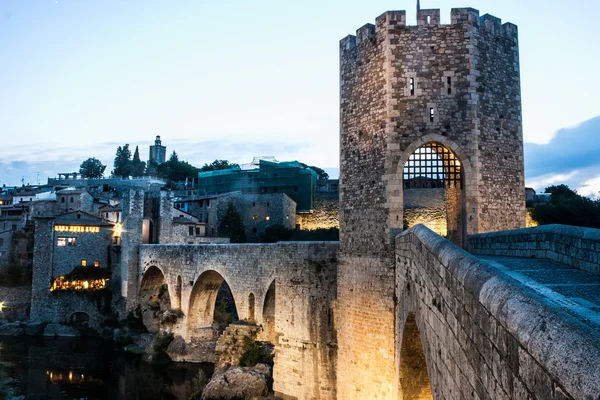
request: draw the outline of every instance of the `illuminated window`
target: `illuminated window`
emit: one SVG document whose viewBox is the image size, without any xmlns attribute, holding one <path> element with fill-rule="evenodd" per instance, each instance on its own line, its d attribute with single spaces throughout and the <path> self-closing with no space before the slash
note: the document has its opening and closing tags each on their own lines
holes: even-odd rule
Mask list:
<svg viewBox="0 0 600 400">
<path fill-rule="evenodd" d="M 86 267 L 87 265 L 87 260 L 83 259 L 82 261 L 81 259 L 81 265 L 82 267 Z"/>
<path fill-rule="evenodd" d="M 96 267 L 99 267 L 100 265 L 100 263 L 97 259 L 94 263 L 95 268 Z"/>
<path fill-rule="evenodd" d="M 267 221 L 271 219 L 270 218 L 269 216 L 265 216 L 267 217 L 265 218 Z"/>
<path fill-rule="evenodd" d="M 75 246 L 76 244 L 76 238 L 74 237 L 59 237 L 57 242 L 57 246 L 61 247 L 70 246 Z"/>
<path fill-rule="evenodd" d="M 257 220 L 258 218 L 257 214 L 256 216 L 255 214 L 253 217 L 253 220 Z"/>
<path fill-rule="evenodd" d="M 435 109 L 432 107 L 429 108 L 429 112 L 430 122 L 432 122 L 432 124 L 435 120 Z"/>
</svg>

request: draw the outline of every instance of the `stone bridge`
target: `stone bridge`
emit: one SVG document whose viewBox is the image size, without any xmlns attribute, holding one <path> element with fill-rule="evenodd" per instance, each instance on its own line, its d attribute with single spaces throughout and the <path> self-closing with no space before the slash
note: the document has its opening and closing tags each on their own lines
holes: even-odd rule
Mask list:
<svg viewBox="0 0 600 400">
<path fill-rule="evenodd" d="M 470 250 L 486 256 L 471 255 L 422 226 L 418 226 L 396 237 L 396 377 L 393 398 L 417 398 L 409 396 L 425 394 L 437 399 L 600 399 L 600 277 L 590 271 L 597 271 L 600 230 L 553 226 L 470 236 Z M 424 357 L 419 357 L 419 336 Z M 414 368 L 421 368 L 422 374 L 415 374 Z"/>
<path fill-rule="evenodd" d="M 139 279 L 139 301 L 143 309 L 150 302 L 155 302 L 165 283 L 168 291 L 168 308 L 181 311 L 181 316 L 168 328 L 192 347 L 201 342 L 214 346 L 213 317 L 217 295 L 224 282 L 228 285 L 236 307 L 239 319 L 254 322 L 263 327 L 262 338 L 276 344 L 276 356 L 274 374 L 274 390 L 298 398 L 335 398 L 335 363 L 336 353 L 333 309 L 335 297 L 338 243 L 299 242 L 295 243 L 221 245 L 144 245 L 140 246 Z M 150 330 L 158 330 L 158 325 L 153 326 L 151 316 L 144 316 Z M 203 361 L 192 356 L 193 361 Z"/>
<path fill-rule="evenodd" d="M 183 315 L 171 329 L 188 343 L 210 339 L 204 334 L 210 331 L 217 293 L 223 281 L 229 285 L 240 319 L 262 324 L 264 336 L 276 344 L 274 387 L 277 394 L 286 399 L 559 399 L 600 399 L 600 277 L 598 273 L 599 230 L 554 226 L 469 236 L 471 254 L 420 225 L 398 235 L 395 239 L 393 333 L 393 351 L 385 354 L 391 373 L 386 377 L 387 365 L 375 365 L 370 354 L 365 354 L 365 365 L 355 364 L 351 373 L 337 363 L 339 339 L 337 329 L 347 323 L 348 314 L 335 306 L 339 280 L 337 243 L 284 243 L 261 245 L 143 245 L 140 251 L 140 302 L 147 301 L 166 282 L 171 309 L 181 309 Z M 381 335 L 387 335 L 385 326 L 371 327 Z M 357 391 L 348 390 L 349 379 Z M 364 336 L 365 344 L 374 337 Z"/>
</svg>

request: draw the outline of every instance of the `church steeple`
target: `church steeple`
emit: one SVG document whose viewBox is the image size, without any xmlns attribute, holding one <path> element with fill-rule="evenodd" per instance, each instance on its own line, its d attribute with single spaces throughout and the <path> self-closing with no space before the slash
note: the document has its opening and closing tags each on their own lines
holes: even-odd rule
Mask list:
<svg viewBox="0 0 600 400">
<path fill-rule="evenodd" d="M 421 10 L 420 1 L 421 0 L 417 0 L 417 19 L 418 21 L 420 10 Z"/>
</svg>

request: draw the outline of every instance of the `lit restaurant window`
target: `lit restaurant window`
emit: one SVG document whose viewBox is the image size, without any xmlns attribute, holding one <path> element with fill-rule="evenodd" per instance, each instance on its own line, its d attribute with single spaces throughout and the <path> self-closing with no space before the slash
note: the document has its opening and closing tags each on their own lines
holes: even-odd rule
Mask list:
<svg viewBox="0 0 600 400">
<path fill-rule="evenodd" d="M 81 260 L 81 265 L 82 267 L 86 267 L 87 265 L 87 260 L 83 259 L 85 260 Z"/>
</svg>

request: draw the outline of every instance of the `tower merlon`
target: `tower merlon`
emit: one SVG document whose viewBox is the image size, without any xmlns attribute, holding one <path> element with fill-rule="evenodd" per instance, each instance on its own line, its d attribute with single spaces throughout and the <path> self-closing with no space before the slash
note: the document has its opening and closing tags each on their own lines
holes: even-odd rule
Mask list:
<svg viewBox="0 0 600 400">
<path fill-rule="evenodd" d="M 480 27 L 484 29 L 497 36 L 516 37 L 518 36 L 518 31 L 517 26 L 511 23 L 507 23 L 503 24 L 501 19 L 489 14 L 486 14 L 480 17 Z"/>
<path fill-rule="evenodd" d="M 476 26 L 480 25 L 479 24 L 479 10 L 471 8 L 451 8 L 451 23 L 452 25 L 464 23 Z"/>
<path fill-rule="evenodd" d="M 440 16 L 441 14 L 440 9 L 422 9 L 417 11 L 417 26 L 439 26 L 441 21 Z"/>
<path fill-rule="evenodd" d="M 376 35 L 376 29 L 375 25 L 368 23 L 363 26 L 356 31 L 356 44 L 358 45 L 364 41 L 365 41 Z"/>
<path fill-rule="evenodd" d="M 348 35 L 340 41 L 340 52 L 342 52 L 350 50 L 356 47 L 356 36 L 352 35 Z"/>
<path fill-rule="evenodd" d="M 406 26 L 406 10 L 396 10 L 394 11 L 388 11 L 382 14 L 376 18 L 376 22 L 377 30 L 394 28 Z"/>
<path fill-rule="evenodd" d="M 510 37 L 514 37 L 514 38 L 518 37 L 518 29 L 517 25 L 507 22 L 502 25 L 502 29 L 504 33 L 505 36 Z"/>
</svg>

